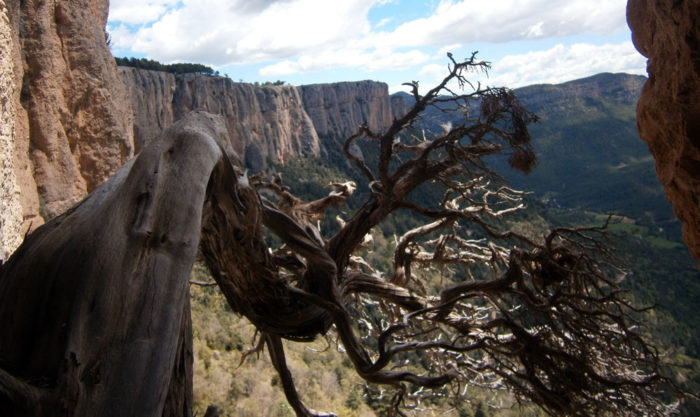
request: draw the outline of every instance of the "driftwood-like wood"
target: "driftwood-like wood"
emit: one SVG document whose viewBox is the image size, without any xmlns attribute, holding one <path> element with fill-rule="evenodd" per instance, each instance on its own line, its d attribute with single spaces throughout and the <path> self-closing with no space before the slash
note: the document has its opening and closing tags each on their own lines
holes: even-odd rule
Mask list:
<svg viewBox="0 0 700 417">
<path fill-rule="evenodd" d="M 600 228 L 553 230 L 540 241 L 503 228 L 505 216 L 524 207 L 523 193 L 504 187 L 482 161 L 485 156 L 506 153 L 512 166 L 527 173 L 535 161 L 526 125 L 537 118 L 521 107 L 511 90 L 476 87 L 469 94 L 454 93 L 454 85 L 469 86 L 464 74 L 489 67 L 474 57 L 459 63 L 450 54 L 449 76 L 424 95 L 411 83 L 415 105 L 384 132 L 373 132 L 365 125 L 345 141 L 344 153 L 366 178 L 367 199 L 333 236 L 324 236 L 315 224 L 329 207 L 342 205 L 358 185 L 352 182 L 337 184 L 329 196 L 307 203 L 290 194 L 280 181 L 246 176 L 220 119 L 199 111 L 178 122 L 79 205 L 35 231 L 1 269 L 0 294 L 0 416 L 190 416 L 192 405 L 192 339 L 188 299 L 189 275 L 198 249 L 231 308 L 251 321 L 261 333 L 260 349 L 266 345 L 291 407 L 301 417 L 323 416 L 304 404 L 286 362 L 282 339 L 305 342 L 332 331 L 361 378 L 394 389 L 389 414 L 404 415 L 402 408 L 420 409 L 422 399 L 439 396 L 465 402 L 465 386 L 511 391 L 518 401 L 529 401 L 556 416 L 633 415 L 663 416 L 674 410 L 655 394 L 663 382 L 658 355 L 639 334 L 629 314 L 635 311 L 624 299 L 614 265 L 601 262 L 597 255 L 607 255 Z M 427 221 L 398 238 L 391 267 L 380 271 L 357 253 L 374 228 L 396 210 L 408 210 Z M 428 106 L 463 112 L 464 120 L 428 136 L 415 128 L 421 114 Z M 445 195 L 431 206 L 421 206 L 407 198 L 417 186 L 437 183 Z M 378 163 L 372 168 L 348 149 L 361 138 L 378 153 Z M 464 279 L 436 289 L 428 281 L 449 268 L 464 270 Z M 397 360 L 419 355 L 429 364 L 423 373 Z M 271 249 L 264 238 L 264 229 L 280 238 L 284 246 Z"/>
<path fill-rule="evenodd" d="M 236 160 L 223 125 L 217 118 L 204 113 L 194 113 L 172 127 L 165 134 L 73 209 L 33 232 L 2 269 L 0 284 L 0 365 L 2 371 L 0 414 L 5 416 L 58 415 L 93 416 L 158 416 L 162 414 L 167 400 L 166 415 L 183 416 L 191 414 L 191 368 L 192 352 L 188 297 L 188 279 L 198 248 L 202 217 L 212 173 L 231 167 Z"/>
</svg>

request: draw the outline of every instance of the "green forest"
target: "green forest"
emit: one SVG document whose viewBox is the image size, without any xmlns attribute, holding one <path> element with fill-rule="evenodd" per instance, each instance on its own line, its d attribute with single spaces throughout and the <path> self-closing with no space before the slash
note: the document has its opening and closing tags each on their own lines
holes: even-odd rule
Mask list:
<svg viewBox="0 0 700 417">
<path fill-rule="evenodd" d="M 183 63 L 163 64 L 154 60 L 145 58 L 123 57 L 115 57 L 115 60 L 118 66 L 123 66 L 141 69 L 165 72 L 173 74 L 180 74 L 193 73 L 212 76 L 218 76 L 219 72 L 206 65 L 195 63 Z"/>
</svg>

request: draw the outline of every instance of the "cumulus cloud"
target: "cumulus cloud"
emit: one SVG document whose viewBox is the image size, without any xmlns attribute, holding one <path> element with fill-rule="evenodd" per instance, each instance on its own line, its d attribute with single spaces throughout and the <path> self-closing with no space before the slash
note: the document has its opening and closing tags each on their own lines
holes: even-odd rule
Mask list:
<svg viewBox="0 0 700 417">
<path fill-rule="evenodd" d="M 412 45 L 425 45 L 440 46 L 448 43 L 501 42 L 523 39 L 535 39 L 567 36 L 586 32 L 590 33 L 607 34 L 626 27 L 625 14 L 626 0 L 600 0 L 593 3 L 589 0 L 505 0 L 482 2 L 442 0 L 430 16 L 404 23 L 391 32 L 387 32 L 372 34 L 373 42 L 380 45 L 394 47 Z"/>
<path fill-rule="evenodd" d="M 302 73 L 334 68 L 353 68 L 369 71 L 406 68 L 410 66 L 429 64 L 432 59 L 444 62 L 444 49 L 480 42 L 507 42 L 512 40 L 554 38 L 585 33 L 607 34 L 625 28 L 625 0 L 599 0 L 592 4 L 590 0 L 502 0 L 494 1 L 440 0 L 427 17 L 406 22 L 391 30 L 385 30 L 387 20 L 381 20 L 373 27 L 368 18 L 369 12 L 373 7 L 401 2 L 397 0 L 149 0 L 112 0 L 109 28 L 114 46 L 164 62 L 187 61 L 219 66 L 267 63 L 260 72 L 263 76 Z M 568 63 L 580 69 L 583 50 L 573 49 L 557 58 L 558 49 L 523 58 L 519 55 L 505 58 L 493 69 L 511 75 L 513 79 L 533 78 L 521 69 L 546 60 L 555 67 L 542 67 L 553 78 L 556 65 Z M 426 51 L 434 51 L 441 49 L 430 58 Z"/>
<path fill-rule="evenodd" d="M 494 63 L 489 84 L 516 87 L 540 83 L 558 83 L 584 77 L 602 72 L 621 72 L 646 75 L 646 59 L 637 52 L 630 41 L 617 44 L 595 45 L 580 43 L 567 46 L 560 44 L 547 50 L 507 56 Z"/>
<path fill-rule="evenodd" d="M 186 60 L 204 62 L 215 65 L 251 63 L 288 58 L 306 51 L 345 47 L 349 41 L 371 31 L 367 14 L 372 5 L 382 0 L 351 0 L 340 2 L 332 2 L 325 0 L 260 0 L 251 2 L 247 0 L 185 0 L 153 21 L 139 28 L 135 34 L 136 41 L 132 45 L 132 50 L 163 61 Z M 116 17 L 113 9 L 110 19 L 110 32 L 119 25 L 120 19 L 133 21 L 133 18 L 123 17 L 126 9 L 120 8 Z"/>
<path fill-rule="evenodd" d="M 341 68 L 358 68 L 367 72 L 386 70 L 398 71 L 429 61 L 430 56 L 418 50 L 410 50 L 405 52 L 384 50 L 365 51 L 357 49 L 345 49 L 323 51 L 317 54 L 305 54 L 295 60 L 286 60 L 261 68 L 260 75 L 265 77 L 314 72 L 328 69 Z"/>
<path fill-rule="evenodd" d="M 119 22 L 125 24 L 143 24 L 155 21 L 165 14 L 171 8 L 177 5 L 180 0 L 110 0 L 110 20 Z"/>
<path fill-rule="evenodd" d="M 475 72 L 467 77 L 472 82 L 492 86 L 505 86 L 513 88 L 536 84 L 556 84 L 597 74 L 602 72 L 625 73 L 646 75 L 646 59 L 636 51 L 631 41 L 615 44 L 596 45 L 580 43 L 567 46 L 560 44 L 545 50 L 509 55 L 493 63 L 488 73 Z M 447 75 L 447 64 L 426 63 L 418 72 L 422 88 L 426 89 L 438 83 Z M 400 91 L 408 91 L 406 87 L 396 85 L 390 88 L 391 92 Z"/>
</svg>

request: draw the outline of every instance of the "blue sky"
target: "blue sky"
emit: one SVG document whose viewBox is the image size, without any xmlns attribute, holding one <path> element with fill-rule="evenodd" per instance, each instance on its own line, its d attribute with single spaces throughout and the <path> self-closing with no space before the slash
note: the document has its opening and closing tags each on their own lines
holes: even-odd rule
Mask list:
<svg viewBox="0 0 700 417">
<path fill-rule="evenodd" d="M 111 0 L 107 30 L 112 38 L 111 49 L 115 56 L 145 57 L 163 62 L 195 62 L 208 65 L 233 79 L 249 82 L 282 80 L 294 85 L 369 79 L 386 82 L 393 93 L 405 82 L 418 79 L 425 88 L 434 84 L 445 75 L 448 50 L 457 58 L 465 58 L 478 49 L 480 58 L 492 62 L 492 68 L 488 75 L 474 73 L 474 79 L 486 84 L 516 87 L 538 83 L 558 83 L 603 72 L 625 72 L 645 75 L 646 60 L 633 47 L 625 18 L 625 0 L 380 0 Z"/>
</svg>

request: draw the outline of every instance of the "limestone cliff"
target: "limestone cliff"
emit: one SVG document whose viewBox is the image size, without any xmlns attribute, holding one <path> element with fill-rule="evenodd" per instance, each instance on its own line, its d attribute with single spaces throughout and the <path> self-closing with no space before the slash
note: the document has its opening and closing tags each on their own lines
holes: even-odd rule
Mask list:
<svg viewBox="0 0 700 417">
<path fill-rule="evenodd" d="M 190 74 L 176 75 L 127 67 L 118 67 L 129 93 L 134 113 L 134 138 L 137 150 L 167 127 L 190 111 L 199 109 L 224 116 L 235 149 L 244 159 L 248 167 L 256 171 L 265 167 L 270 162 L 284 162 L 296 156 L 324 154 L 326 150 L 319 137 L 343 138 L 355 132 L 358 126 L 366 121 L 373 130 L 382 130 L 392 123 L 392 105 L 386 84 L 370 81 L 310 85 L 298 87 L 286 86 L 259 86 L 233 82 L 227 78 Z M 327 146 L 339 146 L 336 142 Z"/>
<path fill-rule="evenodd" d="M 0 259 L 5 260 L 8 256 L 22 241 L 21 225 L 22 221 L 22 210 L 15 166 L 14 154 L 16 141 L 15 123 L 16 113 L 15 105 L 18 97 L 18 93 L 15 82 L 14 69 L 12 57 L 13 53 L 13 38 L 7 8 L 4 0 L 0 0 Z"/>
<path fill-rule="evenodd" d="M 369 127 L 374 131 L 379 131 L 389 126 L 393 120 L 391 102 L 386 84 L 372 81 L 362 81 L 358 82 L 344 82 L 328 84 L 320 84 L 301 86 L 300 88 L 304 106 L 320 136 L 332 136 L 340 138 L 354 134 L 362 123 L 367 122 Z"/>
<path fill-rule="evenodd" d="M 648 70 L 649 78 L 644 87 L 637 107 L 637 121 L 641 136 L 656 159 L 657 174 L 683 226 L 684 237 L 695 259 L 700 263 L 700 0 L 675 1 L 671 0 L 628 0 L 627 19 L 633 33 L 633 40 L 637 49 L 648 58 Z"/>
<path fill-rule="evenodd" d="M 13 49 L 15 85 L 21 90 L 16 105 L 16 169 L 21 191 L 25 228 L 31 222 L 33 227 L 66 210 L 105 180 L 133 155 L 133 143 L 129 103 L 105 39 L 105 27 L 108 9 L 107 0 L 27 0 L 20 2 L 8 2 L 10 21 L 14 38 Z"/>
<path fill-rule="evenodd" d="M 237 153 L 244 158 L 246 165 L 254 171 L 260 170 L 270 162 L 284 162 L 294 157 L 304 155 L 319 155 L 321 150 L 319 140 L 311 120 L 304 110 L 298 90 L 291 86 L 254 86 L 250 84 L 234 83 L 230 79 L 193 74 L 174 75 L 162 72 L 120 67 L 119 70 L 129 91 L 134 112 L 134 137 L 138 149 L 174 122 L 193 110 L 203 110 L 224 116 L 231 137 L 231 141 Z"/>
</svg>

